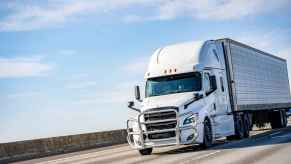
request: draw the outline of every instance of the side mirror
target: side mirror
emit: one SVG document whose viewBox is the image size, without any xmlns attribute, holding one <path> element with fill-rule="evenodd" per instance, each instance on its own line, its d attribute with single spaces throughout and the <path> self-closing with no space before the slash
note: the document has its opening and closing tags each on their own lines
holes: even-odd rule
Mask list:
<svg viewBox="0 0 291 164">
<path fill-rule="evenodd" d="M 139 86 L 135 86 L 134 91 L 135 89 L 135 99 L 139 101 L 141 100 L 140 91 L 140 90 Z"/>
<path fill-rule="evenodd" d="M 202 97 L 203 99 L 203 94 L 197 93 L 194 94 L 194 99 L 197 100 L 201 99 Z"/>
</svg>

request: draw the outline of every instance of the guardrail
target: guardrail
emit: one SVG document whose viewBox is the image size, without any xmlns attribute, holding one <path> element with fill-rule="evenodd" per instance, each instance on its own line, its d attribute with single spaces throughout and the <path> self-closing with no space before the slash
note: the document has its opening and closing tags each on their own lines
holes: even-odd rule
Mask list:
<svg viewBox="0 0 291 164">
<path fill-rule="evenodd" d="M 118 144 L 126 143 L 127 134 L 126 130 L 112 130 L 114 131 L 109 131 L 92 133 L 73 135 L 56 137 L 39 139 L 6 143 L 0 144 L 0 163 L 13 162 L 11 161 L 25 160 L 34 158 L 38 158 L 47 156 L 78 151 L 87 149 L 113 145 Z"/>
</svg>

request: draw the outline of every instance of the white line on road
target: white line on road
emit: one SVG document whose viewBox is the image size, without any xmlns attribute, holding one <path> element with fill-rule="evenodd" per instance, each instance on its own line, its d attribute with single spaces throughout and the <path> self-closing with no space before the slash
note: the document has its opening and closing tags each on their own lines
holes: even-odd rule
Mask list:
<svg viewBox="0 0 291 164">
<path fill-rule="evenodd" d="M 200 159 L 208 157 L 216 154 L 222 152 L 219 150 L 217 151 L 203 155 L 199 156 L 200 157 L 190 159 L 180 164 L 186 164 L 192 162 L 190 161 L 200 160 Z"/>
<path fill-rule="evenodd" d="M 100 156 L 114 153 L 114 151 L 113 150 L 117 151 L 118 155 L 120 153 L 128 152 L 126 151 L 131 151 L 131 148 L 130 150 L 127 146 L 125 147 L 121 147 L 116 149 L 107 149 L 95 152 L 86 153 L 82 154 L 78 154 L 71 156 L 57 159 L 46 161 L 36 163 L 39 164 L 53 164 L 71 161 L 90 158 Z"/>
<path fill-rule="evenodd" d="M 270 134 L 270 136 L 274 136 L 280 134 L 282 132 L 277 132 Z"/>
<path fill-rule="evenodd" d="M 273 139 L 278 138 L 284 138 L 291 137 L 291 135 L 286 134 L 288 135 L 276 136 L 272 137 Z"/>
</svg>

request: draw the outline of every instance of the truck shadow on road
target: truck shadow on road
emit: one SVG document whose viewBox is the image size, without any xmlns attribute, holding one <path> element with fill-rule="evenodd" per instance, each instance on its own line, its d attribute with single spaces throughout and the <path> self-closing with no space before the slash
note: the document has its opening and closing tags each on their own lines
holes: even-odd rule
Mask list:
<svg viewBox="0 0 291 164">
<path fill-rule="evenodd" d="M 242 140 L 226 141 L 225 139 L 216 141 L 213 146 L 213 147 L 207 149 L 203 149 L 200 145 L 187 146 L 162 152 L 157 152 L 153 154 L 159 155 L 163 155 L 176 154 L 192 152 L 212 150 L 234 149 L 244 148 L 260 146 L 272 145 L 285 144 L 291 143 L 291 125 L 287 127 L 287 128 L 275 130 L 271 130 L 254 135 L 249 138 L 244 139 Z M 262 130 L 261 131 L 265 131 L 267 129 L 260 129 Z M 260 131 L 260 130 L 256 130 L 256 131 Z"/>
</svg>

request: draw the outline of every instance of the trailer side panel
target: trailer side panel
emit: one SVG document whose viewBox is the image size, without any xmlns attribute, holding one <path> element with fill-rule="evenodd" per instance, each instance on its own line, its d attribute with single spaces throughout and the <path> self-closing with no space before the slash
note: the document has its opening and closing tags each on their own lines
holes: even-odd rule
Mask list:
<svg viewBox="0 0 291 164">
<path fill-rule="evenodd" d="M 254 110 L 275 109 L 286 108 L 291 106 L 289 83 L 288 73 L 286 60 L 277 57 L 256 49 L 235 41 L 229 40 L 229 56 L 231 63 L 234 87 L 233 86 L 235 102 L 236 107 L 234 109 L 238 111 L 243 110 Z"/>
</svg>

